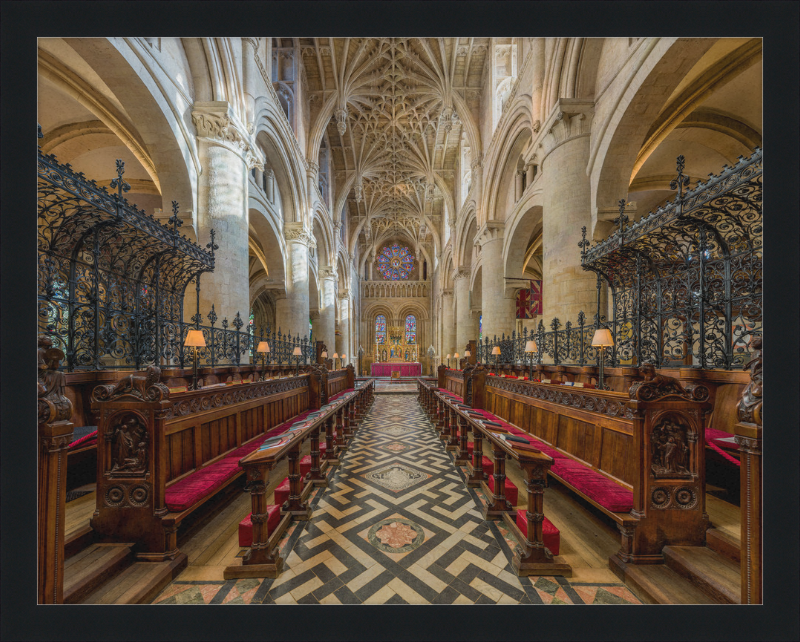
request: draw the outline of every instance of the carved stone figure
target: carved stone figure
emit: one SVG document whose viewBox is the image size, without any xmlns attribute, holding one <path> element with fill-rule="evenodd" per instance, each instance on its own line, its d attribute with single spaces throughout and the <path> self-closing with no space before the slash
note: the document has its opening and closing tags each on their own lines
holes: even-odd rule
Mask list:
<svg viewBox="0 0 800 642">
<path fill-rule="evenodd" d="M 39 424 L 64 420 L 68 420 L 72 414 L 72 403 L 65 395 L 65 375 L 58 370 L 60 362 L 65 356 L 61 350 L 52 347 L 52 339 L 45 335 L 38 337 L 37 362 L 38 369 L 37 378 L 37 411 Z"/>
<path fill-rule="evenodd" d="M 158 401 L 169 398 L 169 390 L 164 384 L 160 383 L 160 368 L 153 365 L 142 371 L 132 373 L 112 386 L 108 385 L 97 386 L 93 392 L 93 398 L 97 401 L 107 401 L 115 398 L 129 395 L 143 401 Z"/>
<path fill-rule="evenodd" d="M 700 384 L 689 384 L 684 387 L 676 378 L 657 374 L 653 364 L 645 363 L 639 368 L 644 380 L 634 382 L 630 389 L 630 399 L 641 401 L 652 401 L 666 397 L 673 396 L 695 401 L 706 401 L 709 396 L 708 388 Z"/>
</svg>

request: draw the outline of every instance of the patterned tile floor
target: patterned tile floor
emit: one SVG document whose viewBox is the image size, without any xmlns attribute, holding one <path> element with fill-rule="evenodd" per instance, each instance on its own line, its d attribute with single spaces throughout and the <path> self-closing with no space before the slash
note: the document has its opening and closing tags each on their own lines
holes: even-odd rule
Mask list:
<svg viewBox="0 0 800 642">
<path fill-rule="evenodd" d="M 280 543 L 286 569 L 278 579 L 249 579 L 225 581 L 173 581 L 154 601 L 163 604 L 495 604 L 624 604 L 640 602 L 622 583 L 573 583 L 562 577 L 516 577 L 509 564 L 515 543 L 501 523 L 483 521 L 476 508 L 480 496 L 464 485 L 462 476 L 419 407 L 415 397 L 404 395 L 381 395 L 376 400 L 339 467 L 330 473 L 328 489 L 317 489 L 312 496 L 313 514 L 312 520 L 293 524 Z"/>
</svg>

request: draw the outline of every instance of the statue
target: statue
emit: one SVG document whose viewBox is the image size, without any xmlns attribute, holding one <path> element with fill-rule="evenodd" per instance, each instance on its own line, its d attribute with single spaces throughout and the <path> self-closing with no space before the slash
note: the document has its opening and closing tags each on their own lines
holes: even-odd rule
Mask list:
<svg viewBox="0 0 800 642">
<path fill-rule="evenodd" d="M 124 472 L 140 474 L 145 472 L 147 464 L 147 442 L 148 436 L 146 430 L 135 415 L 130 414 L 116 424 L 113 430 L 112 440 L 114 456 L 111 472 Z"/>
<path fill-rule="evenodd" d="M 52 339 L 44 334 L 38 337 L 37 362 L 37 394 L 38 400 L 37 404 L 38 424 L 60 421 L 69 420 L 72 414 L 72 403 L 65 395 L 66 386 L 65 375 L 58 370 L 60 362 L 65 356 L 61 350 L 52 347 Z"/>
<path fill-rule="evenodd" d="M 740 422 L 762 425 L 761 411 L 763 402 L 762 398 L 763 392 L 763 364 L 762 337 L 757 336 L 752 339 L 751 345 L 754 349 L 753 358 L 744 367 L 750 369 L 750 382 L 745 388 L 738 406 L 738 417 Z"/>
</svg>

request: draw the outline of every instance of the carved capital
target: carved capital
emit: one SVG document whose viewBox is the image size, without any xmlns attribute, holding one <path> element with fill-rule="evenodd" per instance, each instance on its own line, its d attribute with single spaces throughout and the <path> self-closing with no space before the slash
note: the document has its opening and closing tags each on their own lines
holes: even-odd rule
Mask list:
<svg viewBox="0 0 800 642">
<path fill-rule="evenodd" d="M 594 103 L 589 101 L 574 99 L 566 99 L 562 98 L 558 102 L 543 126 L 544 134 L 541 138 L 539 145 L 543 150 L 542 159 L 548 155 L 551 151 L 567 141 L 583 136 L 588 136 L 590 132 L 594 113 Z"/>
<path fill-rule="evenodd" d="M 346 300 L 350 298 L 350 291 L 349 289 L 346 289 L 339 291 L 338 296 L 340 300 Z"/>
<path fill-rule="evenodd" d="M 470 277 L 470 266 L 460 266 L 453 274 L 453 281 L 458 280 Z"/>
<path fill-rule="evenodd" d="M 452 288 L 447 288 L 449 289 L 443 289 L 441 293 L 443 297 L 444 296 L 453 296 L 454 291 L 453 290 Z"/>
<path fill-rule="evenodd" d="M 494 241 L 502 240 L 505 224 L 498 221 L 488 221 L 482 225 L 475 237 L 475 244 L 478 245 L 483 246 Z"/>
<path fill-rule="evenodd" d="M 302 244 L 306 246 L 312 246 L 312 242 L 313 236 L 309 230 L 305 228 L 302 222 L 288 222 L 284 224 L 284 236 L 287 241 Z M 313 242 L 313 246 L 315 247 L 317 243 Z"/>
<path fill-rule="evenodd" d="M 263 165 L 264 161 L 262 153 L 252 141 L 252 132 L 236 118 L 230 105 L 227 101 L 207 101 L 195 103 L 192 113 L 192 120 L 197 132 L 198 137 L 210 143 L 222 146 L 237 154 L 250 167 L 254 167 L 257 163 Z"/>
<path fill-rule="evenodd" d="M 318 269 L 318 275 L 320 279 L 334 279 L 335 275 L 334 270 L 330 267 L 322 267 Z"/>
</svg>

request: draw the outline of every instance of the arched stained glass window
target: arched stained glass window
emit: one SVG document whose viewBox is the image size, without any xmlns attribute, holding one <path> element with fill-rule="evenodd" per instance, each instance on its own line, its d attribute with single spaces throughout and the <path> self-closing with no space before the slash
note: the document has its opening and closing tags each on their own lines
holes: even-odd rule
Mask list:
<svg viewBox="0 0 800 642">
<path fill-rule="evenodd" d="M 406 342 L 408 344 L 416 344 L 416 319 L 414 315 L 407 315 L 405 324 Z"/>
<path fill-rule="evenodd" d="M 376 317 L 375 324 L 375 340 L 377 344 L 382 344 L 386 343 L 386 317 L 381 314 Z"/>
<path fill-rule="evenodd" d="M 386 280 L 404 280 L 408 279 L 414 267 L 414 256 L 407 247 L 402 247 L 397 244 L 384 247 L 376 259 L 378 270 Z"/>
</svg>

